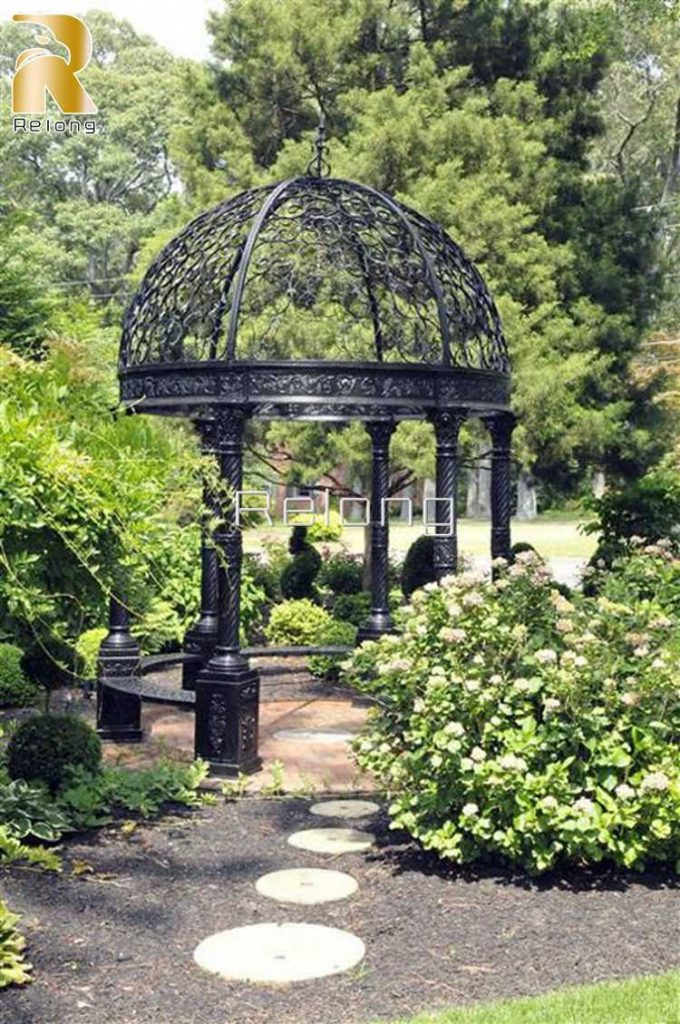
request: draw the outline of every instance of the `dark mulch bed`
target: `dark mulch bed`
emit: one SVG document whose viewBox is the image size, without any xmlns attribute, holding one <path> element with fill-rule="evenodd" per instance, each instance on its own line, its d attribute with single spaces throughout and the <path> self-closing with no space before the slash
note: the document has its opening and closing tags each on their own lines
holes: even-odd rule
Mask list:
<svg viewBox="0 0 680 1024">
<path fill-rule="evenodd" d="M 324 858 L 288 847 L 285 837 L 296 829 L 333 823 L 309 816 L 307 800 L 244 800 L 138 827 L 129 837 L 110 829 L 66 844 L 67 863 L 87 862 L 95 873 L 57 877 L 14 869 L 3 874 L 4 896 L 22 915 L 36 977 L 32 985 L 0 995 L 0 1020 L 5 1024 L 265 1024 L 362 1024 L 378 1018 L 399 1018 L 423 1008 L 538 992 L 559 986 L 641 973 L 655 973 L 680 965 L 679 891 L 667 875 L 627 876 L 603 873 L 575 873 L 539 881 L 497 872 L 443 872 L 439 864 L 387 832 L 384 820 L 378 826 L 381 848 L 373 853 Z M 287 920 L 325 923 L 350 930 L 366 941 L 365 963 L 349 974 L 283 987 L 259 987 L 226 983 L 201 972 L 191 960 L 196 943 L 213 932 L 250 923 Z M 347 870 L 359 880 L 359 893 L 350 900 L 317 908 L 283 906 L 258 895 L 253 884 L 261 874 L 281 867 L 324 865 Z"/>
</svg>

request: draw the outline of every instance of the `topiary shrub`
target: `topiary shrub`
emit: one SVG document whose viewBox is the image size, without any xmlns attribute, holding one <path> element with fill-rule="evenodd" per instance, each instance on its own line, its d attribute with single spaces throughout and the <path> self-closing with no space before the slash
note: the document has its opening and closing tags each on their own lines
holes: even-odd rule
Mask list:
<svg viewBox="0 0 680 1024">
<path fill-rule="evenodd" d="M 97 678 L 97 665 L 99 650 L 102 642 L 107 635 L 108 631 L 105 627 L 95 627 L 80 634 L 75 645 L 75 649 L 78 661 L 78 672 L 84 678 L 89 680 Z"/>
<path fill-rule="evenodd" d="M 426 848 L 457 863 L 503 860 L 541 873 L 562 862 L 576 864 L 610 861 L 626 868 L 642 869 L 650 862 L 676 863 L 680 855 L 680 700 L 677 667 L 680 662 L 680 562 L 668 547 L 656 545 L 620 562 L 603 579 L 598 598 L 575 593 L 569 601 L 553 586 L 548 570 L 530 553 L 520 554 L 513 565 L 497 560 L 498 578 L 494 583 L 464 573 L 417 591 L 401 614 L 404 633 L 362 645 L 352 656 L 346 678 L 379 701 L 355 750 L 361 770 L 370 771 L 388 794 L 394 827 L 406 829 Z"/>
<path fill-rule="evenodd" d="M 401 583 L 403 593 L 408 599 L 414 591 L 428 583 L 435 580 L 434 557 L 434 536 L 425 535 L 416 539 L 411 545 L 407 553 L 402 566 Z"/>
<path fill-rule="evenodd" d="M 357 627 L 348 622 L 337 621 L 331 618 L 318 632 L 313 642 L 314 646 L 342 646 L 353 647 L 356 641 Z M 347 656 L 345 653 L 340 655 L 313 655 L 309 657 L 308 664 L 309 670 L 313 675 L 331 681 L 336 681 L 340 674 L 340 666 Z"/>
<path fill-rule="evenodd" d="M 312 598 L 316 596 L 315 580 L 319 569 L 319 555 L 314 549 L 304 550 L 295 556 L 284 569 L 281 575 L 281 591 L 284 599 L 291 599 Z"/>
<path fill-rule="evenodd" d="M 307 599 L 300 600 L 290 600 L 283 602 L 272 609 L 270 619 L 265 631 L 268 643 L 276 645 L 305 646 L 313 645 L 319 632 L 331 619 L 329 612 Z"/>
<path fill-rule="evenodd" d="M 322 561 L 318 579 L 319 584 L 326 587 L 334 594 L 356 594 L 362 590 L 363 580 L 363 561 L 360 556 L 355 556 L 345 553 L 341 553 L 330 556 Z"/>
<path fill-rule="evenodd" d="M 33 704 L 37 700 L 39 691 L 36 686 L 27 679 L 22 667 L 23 651 L 18 647 L 9 643 L 0 643 L 0 706 L 25 706 Z"/>
<path fill-rule="evenodd" d="M 358 627 L 368 616 L 371 605 L 371 597 L 369 593 L 363 591 L 359 593 L 339 594 L 332 602 L 332 614 L 334 619 L 352 624 Z"/>
<path fill-rule="evenodd" d="M 100 767 L 102 753 L 101 742 L 93 729 L 83 719 L 70 715 L 39 715 L 31 718 L 21 724 L 11 738 L 7 750 L 7 767 L 10 778 L 44 782 L 53 793 L 60 787 L 69 768 L 81 766 L 89 772 L 96 773 Z"/>
</svg>

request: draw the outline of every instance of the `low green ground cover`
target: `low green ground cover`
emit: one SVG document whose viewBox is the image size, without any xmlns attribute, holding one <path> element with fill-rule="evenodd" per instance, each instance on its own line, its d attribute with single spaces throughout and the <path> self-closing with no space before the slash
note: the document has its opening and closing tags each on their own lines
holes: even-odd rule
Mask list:
<svg viewBox="0 0 680 1024">
<path fill-rule="evenodd" d="M 428 1014 L 394 1024 L 676 1024 L 680 1018 L 680 972 L 672 972 L 661 976 L 631 979 L 621 982 L 612 982 L 563 990 L 535 998 L 496 1002 L 469 1008 L 452 1009 L 433 1015 Z"/>
</svg>

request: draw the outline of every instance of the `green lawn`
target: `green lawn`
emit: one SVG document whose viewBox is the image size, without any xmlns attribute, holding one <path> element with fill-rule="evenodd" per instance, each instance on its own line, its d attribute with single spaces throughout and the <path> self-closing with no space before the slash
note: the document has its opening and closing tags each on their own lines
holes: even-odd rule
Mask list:
<svg viewBox="0 0 680 1024">
<path fill-rule="evenodd" d="M 469 1009 L 454 1009 L 439 1014 L 419 1016 L 397 1024 L 680 1024 L 680 971 L 657 976 L 562 990 L 542 997 L 482 1004 Z"/>
<path fill-rule="evenodd" d="M 562 557 L 588 559 L 595 549 L 594 538 L 581 534 L 578 520 L 542 518 L 529 522 L 512 521 L 512 540 L 530 542 L 545 558 Z M 490 536 L 490 523 L 486 521 L 460 519 L 458 525 L 459 547 L 462 554 L 481 555 L 489 552 Z M 289 531 L 280 524 L 271 529 L 251 529 L 244 532 L 245 547 L 247 551 L 261 551 L 263 540 L 287 541 Z M 399 525 L 390 526 L 390 548 L 395 553 L 405 553 L 413 540 L 423 532 L 422 524 L 415 524 L 410 527 Z M 352 551 L 362 552 L 364 541 L 362 528 L 346 528 L 341 542 Z"/>
</svg>

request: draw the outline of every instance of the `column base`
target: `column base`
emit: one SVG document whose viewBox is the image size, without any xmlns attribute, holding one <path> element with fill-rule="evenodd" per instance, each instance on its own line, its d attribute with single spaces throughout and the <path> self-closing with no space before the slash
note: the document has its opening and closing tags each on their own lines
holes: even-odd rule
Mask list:
<svg viewBox="0 0 680 1024">
<path fill-rule="evenodd" d="M 384 635 L 397 633 L 397 631 L 390 615 L 383 613 L 378 613 L 371 616 L 359 627 L 357 635 L 357 643 L 359 644 L 366 640 L 376 640 Z"/>
<path fill-rule="evenodd" d="M 119 729 L 112 727 L 98 727 L 95 731 L 102 741 L 108 741 L 129 744 L 143 742 L 144 734 L 142 729 L 129 728 Z"/>
<path fill-rule="evenodd" d="M 235 777 L 241 774 L 251 774 L 260 770 L 262 762 L 258 754 L 259 702 L 260 681 L 258 673 L 250 667 L 245 659 L 215 657 L 199 672 L 196 682 L 195 740 L 195 756 L 207 760 L 214 774 L 225 777 Z"/>
<path fill-rule="evenodd" d="M 141 699 L 137 694 L 123 691 L 109 685 L 105 678 L 97 681 L 97 734 L 102 740 L 123 743 L 138 743 L 143 741 L 143 731 L 141 727 Z"/>
<path fill-rule="evenodd" d="M 185 635 L 183 646 L 183 653 L 197 656 L 200 660 L 184 663 L 182 667 L 182 690 L 195 690 L 197 677 L 212 656 L 216 645 L 216 631 L 205 631 L 193 626 Z"/>
</svg>

